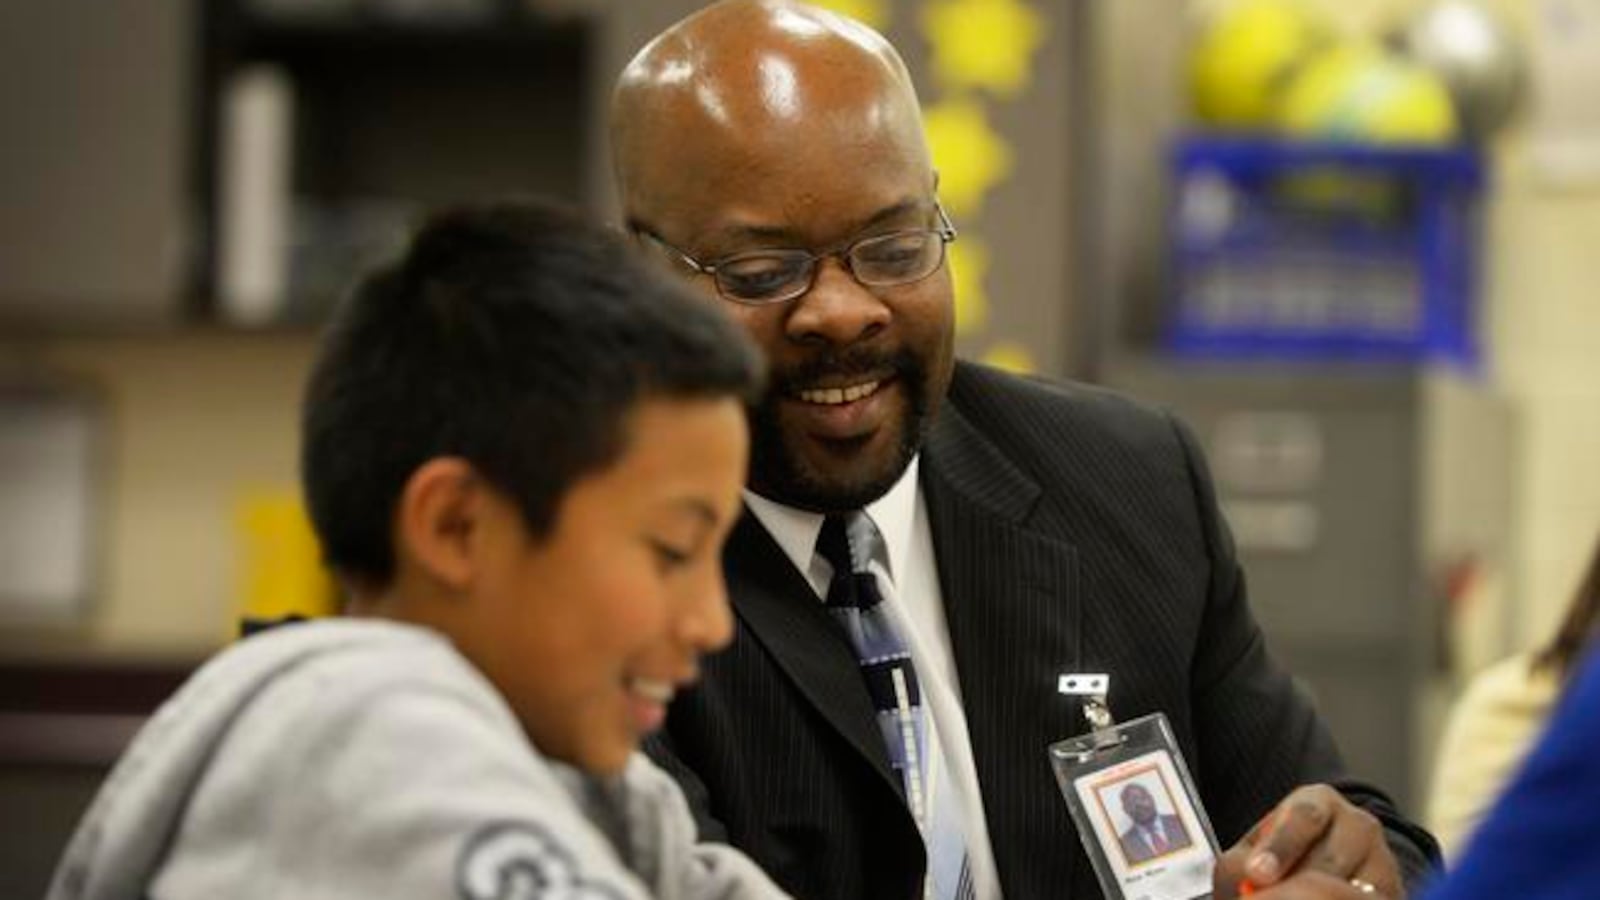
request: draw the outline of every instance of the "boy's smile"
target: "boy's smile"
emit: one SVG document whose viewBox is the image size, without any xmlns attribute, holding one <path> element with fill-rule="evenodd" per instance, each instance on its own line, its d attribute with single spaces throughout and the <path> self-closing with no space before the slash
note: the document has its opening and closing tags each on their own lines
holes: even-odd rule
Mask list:
<svg viewBox="0 0 1600 900">
<path fill-rule="evenodd" d="M 733 399 L 709 400 L 646 400 L 628 417 L 623 454 L 609 466 L 578 481 L 562 499 L 551 533 L 539 538 L 528 533 L 517 510 L 504 501 L 484 517 L 480 562 L 463 609 L 446 631 L 505 696 L 541 752 L 593 772 L 618 772 L 644 736 L 660 728 L 675 691 L 697 677 L 699 656 L 724 646 L 733 633 L 719 557 L 722 545 L 738 514 L 748 444 L 742 410 Z"/>
</svg>

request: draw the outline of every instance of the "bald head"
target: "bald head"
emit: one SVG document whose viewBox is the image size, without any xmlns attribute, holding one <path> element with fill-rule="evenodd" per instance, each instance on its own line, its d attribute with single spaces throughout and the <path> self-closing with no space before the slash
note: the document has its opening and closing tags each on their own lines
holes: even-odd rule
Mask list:
<svg viewBox="0 0 1600 900">
<path fill-rule="evenodd" d="M 753 412 L 750 490 L 792 506 L 820 511 L 856 509 L 877 498 L 900 478 L 947 390 L 953 368 L 953 299 L 943 245 L 954 236 L 944 225 L 913 86 L 903 62 L 882 37 L 855 22 L 809 6 L 772 0 L 726 0 L 685 19 L 647 45 L 624 71 L 613 98 L 612 135 L 620 196 L 630 229 L 654 238 L 642 243 L 739 319 L 768 356 L 771 378 L 767 395 Z M 766 303 L 727 290 L 729 277 L 760 292 L 770 283 L 783 290 L 803 279 L 800 292 Z M 846 385 L 872 390 L 842 411 L 817 400 Z M 795 252 L 845 257 L 837 263 L 796 262 Z M 895 272 L 931 264 L 901 281 Z M 868 253 L 864 269 L 856 267 L 857 251 Z"/>
<path fill-rule="evenodd" d="M 903 145 L 918 166 L 929 169 L 914 89 L 902 60 L 882 36 L 855 21 L 808 5 L 770 0 L 724 0 L 678 22 L 642 49 L 622 73 L 612 99 L 611 134 L 618 188 L 630 219 L 675 206 L 704 188 L 705 181 L 736 168 L 778 177 L 804 148 L 888 138 Z"/>
</svg>

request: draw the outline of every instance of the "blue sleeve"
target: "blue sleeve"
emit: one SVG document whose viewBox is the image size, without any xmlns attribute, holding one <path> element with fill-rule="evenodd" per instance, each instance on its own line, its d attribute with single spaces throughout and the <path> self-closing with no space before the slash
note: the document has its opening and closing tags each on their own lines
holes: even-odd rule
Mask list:
<svg viewBox="0 0 1600 900">
<path fill-rule="evenodd" d="M 1600 808 L 1600 659 L 1594 657 L 1575 676 L 1546 731 L 1520 771 L 1481 825 L 1455 870 L 1426 894 L 1426 900 L 1470 900 L 1524 896 L 1552 900 L 1594 898 L 1600 890 L 1600 831 L 1596 826 Z"/>
</svg>

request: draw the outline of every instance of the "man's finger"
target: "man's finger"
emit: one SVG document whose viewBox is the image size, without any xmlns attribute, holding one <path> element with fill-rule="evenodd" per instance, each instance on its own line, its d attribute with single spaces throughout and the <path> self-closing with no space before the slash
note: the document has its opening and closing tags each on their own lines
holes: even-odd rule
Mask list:
<svg viewBox="0 0 1600 900">
<path fill-rule="evenodd" d="M 1399 868 L 1386 842 L 1381 836 L 1381 826 L 1379 826 L 1380 835 L 1375 848 L 1358 871 L 1349 880 L 1358 885 L 1362 883 L 1372 886 L 1373 890 L 1366 893 L 1370 896 L 1379 896 L 1393 898 L 1405 898 L 1407 895 Z"/>
<path fill-rule="evenodd" d="M 1264 834 L 1270 831 L 1278 812 L 1278 808 L 1274 807 L 1265 814 L 1247 833 L 1242 842 L 1251 846 L 1258 844 Z"/>
<path fill-rule="evenodd" d="M 1280 804 L 1272 820 L 1256 839 L 1255 847 L 1246 864 L 1246 876 L 1259 887 L 1275 884 L 1302 865 L 1302 860 L 1323 838 L 1333 823 L 1343 798 L 1326 785 L 1313 785 L 1297 789 Z"/>
<path fill-rule="evenodd" d="M 1342 803 L 1335 807 L 1333 819 L 1322 839 L 1308 852 L 1301 863 L 1302 867 L 1324 872 L 1333 876 L 1347 879 L 1367 870 L 1375 854 L 1386 848 L 1381 825 L 1375 817 L 1365 811 L 1347 803 Z"/>
<path fill-rule="evenodd" d="M 1231 900 L 1240 895 L 1240 883 L 1247 881 L 1246 864 L 1253 848 L 1249 843 L 1242 841 L 1218 856 L 1213 873 L 1213 900 Z"/>
<path fill-rule="evenodd" d="M 1360 880 L 1341 879 L 1320 871 L 1302 870 L 1282 882 L 1251 893 L 1250 900 L 1392 900 L 1392 896 Z"/>
</svg>

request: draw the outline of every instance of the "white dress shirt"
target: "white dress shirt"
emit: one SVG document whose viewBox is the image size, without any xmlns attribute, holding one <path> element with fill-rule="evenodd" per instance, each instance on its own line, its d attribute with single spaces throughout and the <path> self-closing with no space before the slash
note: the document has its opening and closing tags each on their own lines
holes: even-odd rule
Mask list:
<svg viewBox="0 0 1600 900">
<path fill-rule="evenodd" d="M 881 534 L 887 554 L 887 575 L 895 590 L 885 595 L 885 604 L 906 637 L 919 681 L 931 715 L 933 738 L 939 741 L 948 771 L 948 788 L 957 792 L 965 818 L 965 834 L 977 900 L 1001 899 L 996 865 L 989 837 L 938 578 L 933 541 L 918 477 L 919 459 L 914 457 L 892 489 L 863 510 Z M 832 574 L 831 566 L 815 550 L 824 516 L 790 507 L 745 490 L 747 506 L 813 588 L 819 600 L 825 599 Z"/>
</svg>

